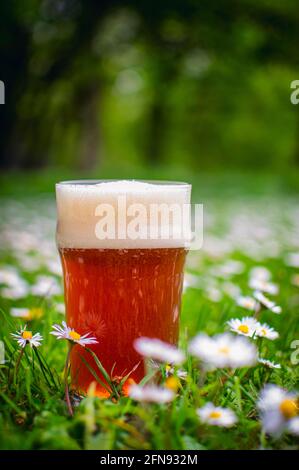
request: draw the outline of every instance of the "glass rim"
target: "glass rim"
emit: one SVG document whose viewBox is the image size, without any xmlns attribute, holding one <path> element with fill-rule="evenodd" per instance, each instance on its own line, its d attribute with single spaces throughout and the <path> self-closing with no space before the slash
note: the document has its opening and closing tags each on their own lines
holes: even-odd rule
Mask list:
<svg viewBox="0 0 299 470">
<path fill-rule="evenodd" d="M 54 186 L 61 186 L 74 185 L 72 186 L 81 185 L 92 186 L 100 183 L 119 182 L 125 181 L 130 182 L 138 182 L 164 186 L 190 187 L 192 186 L 191 183 L 181 181 L 163 180 L 156 180 L 134 179 L 80 179 L 76 180 L 66 180 L 57 182 Z"/>
</svg>

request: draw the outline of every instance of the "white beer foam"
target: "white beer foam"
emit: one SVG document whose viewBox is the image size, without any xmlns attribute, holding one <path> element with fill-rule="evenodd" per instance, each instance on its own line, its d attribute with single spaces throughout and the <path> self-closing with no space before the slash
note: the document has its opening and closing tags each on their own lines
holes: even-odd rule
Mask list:
<svg viewBox="0 0 299 470">
<path fill-rule="evenodd" d="M 120 180 L 122 181 L 86 182 L 75 182 L 57 183 L 56 188 L 56 196 L 58 217 L 57 230 L 57 243 L 59 247 L 64 248 L 101 249 L 161 248 L 180 247 L 189 246 L 190 242 L 183 233 L 182 226 L 175 218 L 170 217 L 168 222 L 161 222 L 161 218 L 158 219 L 158 231 L 167 226 L 171 235 L 167 238 L 160 238 L 154 239 L 149 236 L 145 239 L 131 239 L 125 231 L 128 223 L 133 217 L 123 217 L 121 221 L 116 220 L 116 237 L 112 239 L 99 239 L 96 234 L 96 226 L 101 217 L 95 210 L 99 205 L 107 204 L 113 207 L 116 214 L 125 213 L 119 206 L 120 199 L 125 200 L 127 209 L 131 204 L 141 204 L 145 207 L 148 215 L 153 204 L 165 204 L 169 207 L 174 204 L 183 210 L 183 206 L 190 203 L 191 186 L 183 183 L 169 183 L 165 184 L 153 183 L 131 180 Z M 143 228 L 145 233 L 149 234 L 149 226 L 152 222 L 147 222 Z M 118 236 L 120 227 L 123 236 Z"/>
</svg>

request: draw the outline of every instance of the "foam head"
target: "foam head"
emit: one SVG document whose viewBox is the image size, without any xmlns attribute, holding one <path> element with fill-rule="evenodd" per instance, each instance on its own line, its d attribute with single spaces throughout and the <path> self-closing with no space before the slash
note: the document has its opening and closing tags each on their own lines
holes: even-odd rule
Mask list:
<svg viewBox="0 0 299 470">
<path fill-rule="evenodd" d="M 118 181 L 85 181 L 64 182 L 56 184 L 56 193 L 58 220 L 57 225 L 57 245 L 62 248 L 103 249 L 158 248 L 188 247 L 190 243 L 191 223 L 187 214 L 190 202 L 191 186 L 186 183 L 178 183 L 146 182 L 131 180 Z"/>
</svg>

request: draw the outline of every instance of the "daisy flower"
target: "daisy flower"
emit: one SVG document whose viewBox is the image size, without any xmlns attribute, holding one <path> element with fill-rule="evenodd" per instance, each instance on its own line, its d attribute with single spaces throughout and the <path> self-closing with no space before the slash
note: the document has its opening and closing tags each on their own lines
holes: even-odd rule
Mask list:
<svg viewBox="0 0 299 470">
<path fill-rule="evenodd" d="M 255 335 L 258 330 L 260 325 L 259 322 L 252 317 L 245 317 L 241 319 L 232 319 L 227 322 L 227 324 L 232 332 L 242 335 L 251 337 Z"/>
<path fill-rule="evenodd" d="M 297 418 L 293 418 L 289 423 L 289 427 L 288 425 L 289 432 L 295 435 L 298 435 L 299 437 L 299 417 L 295 417 Z"/>
<path fill-rule="evenodd" d="M 281 307 L 275 304 L 276 303 L 272 301 L 265 296 L 264 295 L 262 292 L 256 291 L 255 291 L 253 295 L 256 300 L 264 307 L 267 309 L 271 310 L 272 312 L 276 314 L 280 314 L 282 310 L 281 311 Z"/>
<path fill-rule="evenodd" d="M 250 278 L 250 279 L 254 279 L 265 282 L 270 281 L 271 277 L 271 272 L 266 268 L 262 266 L 256 266 L 251 269 L 249 274 Z"/>
<path fill-rule="evenodd" d="M 51 259 L 46 261 L 46 266 L 51 273 L 58 276 L 62 276 L 62 267 L 60 261 L 59 263 L 59 259 Z"/>
<path fill-rule="evenodd" d="M 236 337 L 229 333 L 220 334 L 210 337 L 202 332 L 194 338 L 190 343 L 189 348 L 189 352 L 203 362 L 208 369 L 219 368 L 223 368 L 227 367 L 232 368 L 249 367 L 254 365 L 257 360 L 257 348 L 246 338 Z"/>
<path fill-rule="evenodd" d="M 29 292 L 29 287 L 27 283 L 21 280 L 15 285 L 7 287 L 3 287 L 1 290 L 1 294 L 4 298 L 11 299 L 19 299 L 23 298 L 27 296 Z"/>
<path fill-rule="evenodd" d="M 254 298 L 247 296 L 238 296 L 236 300 L 237 305 L 248 310 L 255 310 L 256 305 L 256 301 Z"/>
<path fill-rule="evenodd" d="M 187 372 L 181 369 L 179 369 L 175 370 L 174 367 L 173 368 L 171 364 L 166 364 L 165 370 L 165 374 L 167 378 L 170 377 L 175 374 L 178 378 L 182 379 L 186 379 L 187 375 Z"/>
<path fill-rule="evenodd" d="M 270 340 L 274 340 L 278 338 L 280 334 L 271 327 L 264 323 L 265 324 L 259 324 L 261 323 L 257 322 L 257 329 L 256 334 L 257 336 L 266 338 Z"/>
<path fill-rule="evenodd" d="M 217 407 L 209 401 L 206 405 L 198 409 L 197 410 L 197 414 L 202 422 L 211 425 L 219 426 L 224 427 L 230 427 L 234 425 L 237 421 L 237 417 L 233 411 L 227 408 Z"/>
<path fill-rule="evenodd" d="M 158 361 L 164 363 L 175 365 L 178 365 L 185 361 L 185 356 L 182 351 L 181 351 L 173 345 L 162 341 L 158 339 L 154 338 L 140 337 L 134 341 L 134 347 L 138 353 L 144 357 L 150 358 Z"/>
<path fill-rule="evenodd" d="M 54 307 L 56 312 L 60 314 L 65 315 L 65 307 L 64 303 L 59 302 L 54 305 Z"/>
<path fill-rule="evenodd" d="M 186 273 L 184 277 L 183 287 L 184 291 L 189 287 L 197 289 L 200 288 L 200 277 L 192 274 L 190 273 Z"/>
<path fill-rule="evenodd" d="M 59 295 L 61 294 L 61 288 L 56 279 L 56 278 L 50 276 L 42 275 L 37 277 L 36 284 L 32 286 L 31 291 L 32 294 L 38 296 Z"/>
<path fill-rule="evenodd" d="M 241 290 L 240 290 L 239 286 L 238 286 L 231 282 L 227 281 L 225 282 L 224 282 L 222 286 L 223 290 L 227 295 L 233 299 L 236 299 L 240 297 Z"/>
<path fill-rule="evenodd" d="M 81 335 L 72 328 L 71 328 L 67 325 L 65 321 L 63 321 L 62 326 L 55 323 L 52 327 L 54 331 L 50 332 L 50 334 L 54 335 L 58 339 L 65 339 L 75 344 L 79 344 L 84 347 L 87 345 L 95 344 L 98 343 L 97 339 L 92 336 L 88 336 L 92 333 L 87 333 L 83 335 Z"/>
<path fill-rule="evenodd" d="M 69 350 L 67 356 L 64 371 L 65 369 L 64 377 L 66 402 L 70 415 L 73 415 L 73 410 L 71 402 L 69 393 L 68 380 L 68 376 L 70 357 L 71 350 L 74 345 L 78 344 L 85 348 L 88 345 L 94 344 L 98 343 L 97 339 L 88 333 L 82 335 L 77 332 L 72 328 L 67 325 L 65 321 L 63 321 L 62 326 L 55 323 L 52 327 L 54 331 L 51 331 L 50 334 L 54 335 L 58 339 L 65 339 L 69 341 Z"/>
<path fill-rule="evenodd" d="M 17 342 L 21 348 L 25 348 L 26 344 L 30 344 L 31 348 L 34 347 L 38 347 L 40 346 L 43 339 L 40 333 L 32 334 L 32 331 L 27 330 L 26 324 L 25 327 L 15 334 L 16 333 L 11 333 L 11 335 Z"/>
<path fill-rule="evenodd" d="M 206 292 L 208 299 L 212 301 L 212 302 L 216 302 L 216 303 L 221 301 L 223 296 L 220 290 L 216 287 L 212 285 L 206 287 Z"/>
<path fill-rule="evenodd" d="M 235 275 L 241 274 L 244 270 L 244 265 L 245 264 L 240 261 L 232 260 L 228 260 L 227 262 L 219 266 L 216 266 L 212 267 L 210 271 L 213 276 L 219 277 L 225 279 L 229 278 Z"/>
<path fill-rule="evenodd" d="M 166 380 L 164 384 L 164 385 L 167 389 L 171 390 L 175 393 L 177 393 L 180 387 L 181 387 L 181 383 L 179 379 L 177 377 L 173 376 L 168 376 Z"/>
<path fill-rule="evenodd" d="M 265 281 L 253 278 L 249 280 L 249 287 L 252 289 L 270 294 L 270 295 L 274 295 L 278 294 L 279 290 L 277 284 L 272 283 Z"/>
<path fill-rule="evenodd" d="M 0 284 L 4 284 L 7 286 L 11 286 L 11 287 L 16 285 L 20 282 L 24 281 L 21 279 L 17 269 L 11 266 L 4 266 L 0 271 Z"/>
<path fill-rule="evenodd" d="M 43 314 L 43 309 L 41 308 L 30 308 L 32 309 L 26 308 L 12 308 L 10 311 L 11 316 L 18 318 L 21 318 L 25 320 L 30 321 L 37 319 L 39 319 Z"/>
<path fill-rule="evenodd" d="M 299 434 L 299 409 L 298 394 L 289 392 L 273 384 L 269 384 L 264 387 L 261 393 L 258 403 L 258 407 L 260 412 L 263 428 L 265 433 L 278 437 L 285 431 L 288 431 L 295 434 Z"/>
<path fill-rule="evenodd" d="M 186 380 L 187 376 L 187 371 L 186 371 L 182 369 L 175 369 L 175 367 L 174 366 L 170 364 L 166 364 L 165 367 L 165 377 L 170 379 L 173 375 L 174 376 L 182 380 Z M 160 370 L 160 366 L 162 365 L 155 361 L 150 359 L 149 361 L 149 365 L 150 369 L 156 370 Z"/>
<path fill-rule="evenodd" d="M 269 360 L 262 358 L 258 358 L 258 362 L 266 367 L 276 369 L 281 369 L 281 365 L 277 363 L 275 363 Z"/>
<path fill-rule="evenodd" d="M 134 399 L 135 401 L 144 402 L 159 403 L 161 404 L 169 402 L 173 400 L 175 396 L 174 392 L 168 388 L 151 385 L 139 386 L 141 385 L 131 385 L 128 393 L 130 398 Z"/>
<path fill-rule="evenodd" d="M 298 268 L 299 266 L 299 253 L 293 252 L 295 253 L 289 253 L 285 258 L 285 264 L 290 267 Z"/>
</svg>

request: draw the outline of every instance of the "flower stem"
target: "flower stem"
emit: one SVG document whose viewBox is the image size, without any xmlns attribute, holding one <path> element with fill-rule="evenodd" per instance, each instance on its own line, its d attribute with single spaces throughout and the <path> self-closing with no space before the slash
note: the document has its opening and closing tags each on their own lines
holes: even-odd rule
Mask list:
<svg viewBox="0 0 299 470">
<path fill-rule="evenodd" d="M 14 376 L 14 382 L 15 384 L 17 374 L 18 372 L 21 360 L 24 354 L 25 347 L 21 349 L 17 362 L 15 367 Z"/>
<path fill-rule="evenodd" d="M 66 360 L 65 365 L 64 375 L 65 395 L 67 405 L 68 409 L 70 415 L 73 416 L 73 411 L 70 399 L 68 383 L 68 376 L 70 364 L 70 356 L 73 346 L 74 345 L 69 342 L 68 351 Z"/>
<path fill-rule="evenodd" d="M 255 308 L 253 317 L 257 320 L 258 320 L 262 309 L 261 304 L 257 303 L 256 307 Z"/>
<path fill-rule="evenodd" d="M 240 380 L 239 376 L 235 375 L 234 378 L 234 385 L 236 397 L 236 401 L 239 412 L 242 412 L 242 398 L 240 384 Z"/>
</svg>

